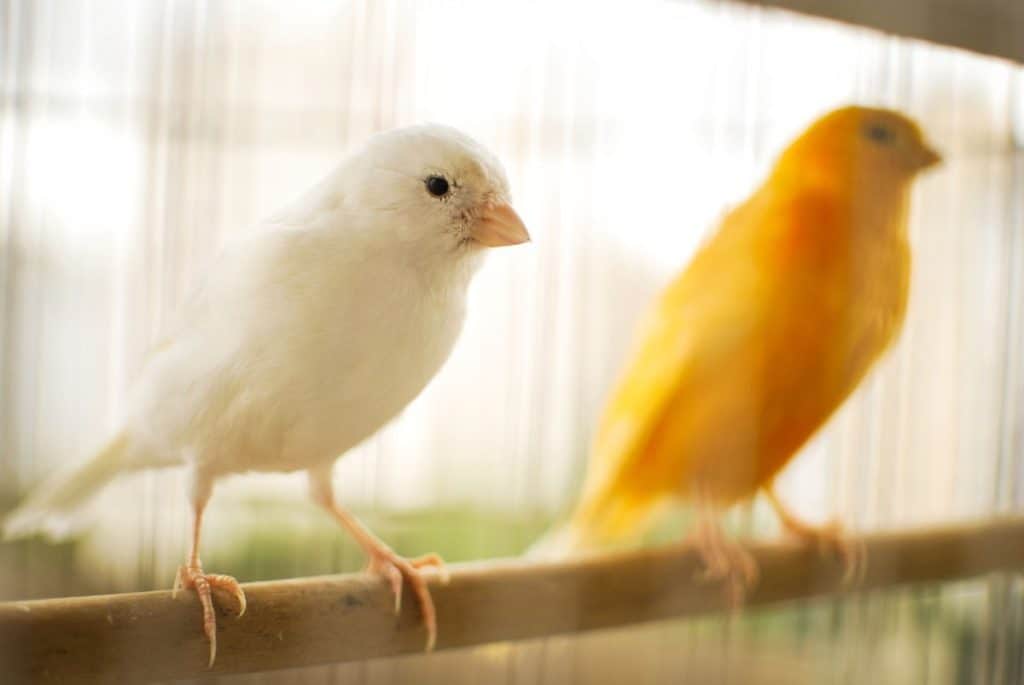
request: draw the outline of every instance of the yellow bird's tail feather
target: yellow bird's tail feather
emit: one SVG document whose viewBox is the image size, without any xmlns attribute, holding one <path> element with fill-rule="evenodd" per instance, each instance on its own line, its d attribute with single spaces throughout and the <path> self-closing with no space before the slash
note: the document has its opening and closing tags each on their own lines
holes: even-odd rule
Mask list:
<svg viewBox="0 0 1024 685">
<path fill-rule="evenodd" d="M 537 561 L 554 561 L 584 554 L 591 550 L 591 546 L 587 541 L 582 531 L 568 521 L 556 526 L 550 530 L 529 547 L 524 554 L 525 558 Z"/>
<path fill-rule="evenodd" d="M 581 503 L 568 521 L 554 527 L 530 547 L 525 554 L 526 558 L 534 560 L 557 560 L 592 554 L 600 550 L 638 539 L 646 532 L 649 523 L 662 502 L 660 498 L 631 498 L 617 497 L 614 502 Z"/>
</svg>

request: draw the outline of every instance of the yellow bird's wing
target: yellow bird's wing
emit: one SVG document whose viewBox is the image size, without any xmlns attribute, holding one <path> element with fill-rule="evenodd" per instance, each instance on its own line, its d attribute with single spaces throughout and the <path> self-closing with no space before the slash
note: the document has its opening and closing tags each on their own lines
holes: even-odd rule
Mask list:
<svg viewBox="0 0 1024 685">
<path fill-rule="evenodd" d="M 691 452 L 674 450 L 672 444 L 658 444 L 675 418 L 685 430 L 684 413 L 702 406 L 725 417 L 741 411 L 747 387 L 736 387 L 735 380 L 756 374 L 764 350 L 762 330 L 772 296 L 772 286 L 763 269 L 763 261 L 752 258 L 758 249 L 754 232 L 747 229 L 753 213 L 749 202 L 725 218 L 717 234 L 700 250 L 686 270 L 661 294 L 642 326 L 636 346 L 607 406 L 595 437 L 583 495 L 575 517 L 576 523 L 610 536 L 614 531 L 628 528 L 657 501 L 677 491 L 687 480 L 694 465 Z"/>
</svg>

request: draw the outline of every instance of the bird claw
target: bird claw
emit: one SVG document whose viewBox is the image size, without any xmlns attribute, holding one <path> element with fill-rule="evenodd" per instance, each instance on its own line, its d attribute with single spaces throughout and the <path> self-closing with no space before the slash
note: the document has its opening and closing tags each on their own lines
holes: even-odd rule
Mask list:
<svg viewBox="0 0 1024 685">
<path fill-rule="evenodd" d="M 748 592 L 758 584 L 760 574 L 757 563 L 749 551 L 740 545 L 722 540 L 718 545 L 698 544 L 696 548 L 704 567 L 697 575 L 698 579 L 705 582 L 721 581 L 725 586 L 729 605 L 732 610 L 739 610 Z"/>
<path fill-rule="evenodd" d="M 402 588 L 403 578 L 401 569 L 394 563 L 386 559 L 379 559 L 369 565 L 368 571 L 379 575 L 388 583 L 394 598 L 394 602 L 393 611 L 395 615 L 401 614 Z"/>
<path fill-rule="evenodd" d="M 431 553 L 409 560 L 409 562 L 415 569 L 433 568 L 437 571 L 440 583 L 443 585 L 449 585 L 451 578 L 450 573 L 443 559 L 437 553 Z"/>
<path fill-rule="evenodd" d="M 722 581 L 725 586 L 729 605 L 734 612 L 740 608 L 748 592 L 758 583 L 760 574 L 757 562 L 748 550 L 738 543 L 726 539 L 717 523 L 709 519 L 705 519 L 698 522 L 697 528 L 692 535 L 694 547 L 703 565 L 703 569 L 695 575 L 699 581 Z"/>
<path fill-rule="evenodd" d="M 435 645 L 437 632 L 435 607 L 421 569 L 428 567 L 437 568 L 441 577 L 441 582 L 447 584 L 449 576 L 443 561 L 439 555 L 431 554 L 412 559 L 405 559 L 386 548 L 372 553 L 367 571 L 380 576 L 387 582 L 395 598 L 394 609 L 396 615 L 400 612 L 403 580 L 407 581 L 418 598 L 427 634 L 426 651 L 432 651 Z"/>
<path fill-rule="evenodd" d="M 813 545 L 823 554 L 834 554 L 843 565 L 843 575 L 840 583 L 845 587 L 855 587 L 861 584 L 866 576 L 867 564 L 866 544 L 860 539 L 849 539 L 842 525 L 835 520 L 830 523 L 819 527 L 802 524 L 792 524 L 787 527 L 791 533 L 809 545 Z"/>
<path fill-rule="evenodd" d="M 208 668 L 212 668 L 215 661 L 217 648 L 216 620 L 212 596 L 215 592 L 220 600 L 231 597 L 237 605 L 237 617 L 241 616 L 245 613 L 247 605 L 245 594 L 237 580 L 230 576 L 219 574 L 206 574 L 199 563 L 179 566 L 172 590 L 172 598 L 176 598 L 178 591 L 184 588 L 195 590 L 203 609 L 203 629 L 210 645 Z"/>
</svg>

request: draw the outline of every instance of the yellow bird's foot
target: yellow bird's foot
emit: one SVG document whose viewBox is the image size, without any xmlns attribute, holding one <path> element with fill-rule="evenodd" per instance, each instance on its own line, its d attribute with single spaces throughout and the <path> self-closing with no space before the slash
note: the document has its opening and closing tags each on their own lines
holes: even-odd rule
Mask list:
<svg viewBox="0 0 1024 685">
<path fill-rule="evenodd" d="M 384 545 L 373 550 L 367 571 L 380 576 L 388 583 L 394 596 L 394 610 L 396 614 L 400 613 L 403 580 L 409 583 L 419 602 L 424 625 L 427 634 L 425 651 L 432 651 L 435 645 L 437 632 L 436 612 L 432 597 L 421 569 L 432 567 L 439 573 L 442 584 L 447 584 L 449 580 L 447 568 L 439 555 L 431 554 L 411 559 L 402 558 Z"/>
<path fill-rule="evenodd" d="M 758 564 L 750 552 L 740 544 L 729 540 L 724 536 L 716 520 L 712 519 L 701 519 L 691 537 L 693 544 L 704 566 L 703 571 L 696 576 L 701 581 L 721 581 L 724 585 L 730 608 L 738 611 L 749 591 L 756 586 L 760 574 Z"/>
<path fill-rule="evenodd" d="M 823 526 L 817 526 L 809 524 L 793 513 L 782 501 L 775 489 L 773 484 L 769 484 L 764 490 L 769 502 L 779 517 L 782 527 L 790 534 L 819 549 L 822 553 L 835 555 L 843 565 L 844 571 L 842 581 L 843 585 L 858 585 L 863 581 L 867 567 L 867 553 L 863 541 L 856 539 L 851 541 L 846 535 L 842 525 L 835 521 Z"/>
<path fill-rule="evenodd" d="M 842 525 L 835 521 L 823 526 L 812 526 L 796 518 L 783 519 L 783 525 L 787 532 L 798 538 L 806 544 L 816 548 L 823 554 L 832 555 L 839 559 L 843 566 L 842 584 L 846 586 L 855 586 L 860 584 L 866 575 L 867 563 L 867 555 L 865 546 L 862 540 L 848 537 Z"/>
<path fill-rule="evenodd" d="M 244 592 L 234 577 L 220 574 L 208 574 L 204 572 L 200 563 L 197 560 L 189 564 L 180 566 L 176 576 L 171 596 L 176 597 L 178 591 L 183 588 L 195 591 L 202 605 L 203 617 L 203 629 L 209 643 L 209 658 L 208 667 L 212 667 L 216 659 L 217 639 L 216 615 L 213 606 L 212 595 L 215 591 L 219 600 L 233 602 L 240 618 L 246 611 L 246 598 Z"/>
</svg>

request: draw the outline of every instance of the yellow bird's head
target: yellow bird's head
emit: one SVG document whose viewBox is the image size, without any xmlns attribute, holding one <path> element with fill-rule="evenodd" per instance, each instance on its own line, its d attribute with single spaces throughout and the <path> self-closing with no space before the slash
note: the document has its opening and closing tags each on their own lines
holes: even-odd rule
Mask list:
<svg viewBox="0 0 1024 685">
<path fill-rule="evenodd" d="M 822 182 L 844 182 L 852 179 L 879 182 L 909 182 L 918 173 L 940 162 L 942 158 L 926 141 L 919 126 L 912 120 L 897 111 L 857 106 L 848 106 L 831 112 L 817 120 L 783 152 L 775 168 L 775 173 L 791 177 L 795 174 L 805 178 L 809 175 Z"/>
</svg>

